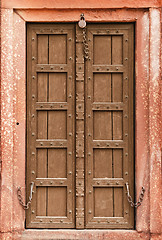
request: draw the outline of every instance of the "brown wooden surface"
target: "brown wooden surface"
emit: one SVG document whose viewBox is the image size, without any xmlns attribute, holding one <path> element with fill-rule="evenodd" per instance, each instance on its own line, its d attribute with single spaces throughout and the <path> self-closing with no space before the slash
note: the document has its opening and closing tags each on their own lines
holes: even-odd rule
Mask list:
<svg viewBox="0 0 162 240">
<path fill-rule="evenodd" d="M 134 178 L 133 169 L 134 164 L 133 147 L 133 69 L 133 24 L 95 24 L 89 24 L 87 28 L 89 51 L 89 60 L 86 64 L 85 102 L 86 116 L 86 163 L 85 167 L 86 171 L 85 179 L 86 183 L 86 228 L 133 228 L 133 209 L 131 209 L 127 201 L 126 196 L 125 181 L 129 182 L 132 191 Z"/>
<path fill-rule="evenodd" d="M 28 39 L 27 43 L 28 53 L 28 67 L 27 90 L 27 181 L 28 192 L 29 192 L 30 182 L 34 181 L 35 184 L 32 203 L 30 208 L 27 212 L 27 228 L 75 228 L 75 205 L 74 196 L 75 190 L 74 186 L 75 168 L 75 157 L 74 153 L 75 149 L 74 140 L 75 136 L 74 111 L 75 113 L 74 94 L 74 62 L 75 58 L 74 25 L 70 24 L 59 25 L 51 24 L 28 24 Z"/>
<path fill-rule="evenodd" d="M 31 181 L 35 183 L 32 203 L 30 208 L 27 212 L 27 228 L 75 228 L 79 229 L 90 228 L 134 228 L 134 212 L 127 202 L 125 182 L 129 182 L 132 197 L 134 193 L 134 168 L 133 103 L 133 71 L 134 31 L 133 24 L 87 24 L 87 37 L 89 49 L 89 59 L 85 61 L 83 55 L 83 40 L 82 31 L 77 24 L 28 24 L 27 55 L 28 62 L 27 67 L 27 197 L 29 194 Z"/>
</svg>

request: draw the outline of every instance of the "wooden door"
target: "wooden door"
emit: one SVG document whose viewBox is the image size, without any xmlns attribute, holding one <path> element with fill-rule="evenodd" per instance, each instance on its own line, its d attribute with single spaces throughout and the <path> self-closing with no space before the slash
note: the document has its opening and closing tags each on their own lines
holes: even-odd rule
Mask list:
<svg viewBox="0 0 162 240">
<path fill-rule="evenodd" d="M 133 57 L 134 45 L 132 24 L 87 24 L 88 60 L 84 59 L 83 33 L 77 24 L 28 24 L 27 29 L 27 137 L 27 169 L 26 173 L 27 197 L 30 193 L 30 183 L 34 181 L 34 186 L 32 203 L 26 215 L 26 224 L 27 228 L 133 228 L 134 224 L 133 211 L 127 201 L 125 183 L 129 181 L 132 197 L 134 192 L 134 153 L 133 91 Z"/>
</svg>

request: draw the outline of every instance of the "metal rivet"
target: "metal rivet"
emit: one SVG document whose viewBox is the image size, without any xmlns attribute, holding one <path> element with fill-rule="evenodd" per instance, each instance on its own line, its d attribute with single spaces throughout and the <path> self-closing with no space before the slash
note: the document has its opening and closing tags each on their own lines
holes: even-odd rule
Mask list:
<svg viewBox="0 0 162 240">
<path fill-rule="evenodd" d="M 69 155 L 72 155 L 71 151 L 70 153 L 69 151 Z"/>
<path fill-rule="evenodd" d="M 49 221 L 52 222 L 52 219 Z"/>
<path fill-rule="evenodd" d="M 119 223 L 119 220 L 117 220 L 116 223 Z"/>
<path fill-rule="evenodd" d="M 69 190 L 69 193 L 71 193 L 71 190 Z"/>
<path fill-rule="evenodd" d="M 88 99 L 91 99 L 91 96 L 88 96 Z"/>
<path fill-rule="evenodd" d="M 109 106 L 107 106 L 107 109 L 109 109 Z"/>
<path fill-rule="evenodd" d="M 32 133 L 32 137 L 33 136 L 36 134 Z"/>
<path fill-rule="evenodd" d="M 69 136 L 72 136 L 72 133 L 69 133 Z"/>
<path fill-rule="evenodd" d="M 119 144 L 117 143 L 114 145 L 119 146 Z"/>
<path fill-rule="evenodd" d="M 100 183 L 101 182 L 97 182 L 98 186 Z"/>
<path fill-rule="evenodd" d="M 98 144 L 97 142 L 97 146 L 100 146 L 99 142 Z"/>
<path fill-rule="evenodd" d="M 118 66 L 117 68 L 116 66 L 116 70 L 119 70 Z"/>
<path fill-rule="evenodd" d="M 88 156 L 91 156 L 91 153 L 89 151 Z"/>
<path fill-rule="evenodd" d="M 107 71 L 109 71 L 109 68 L 107 68 Z"/>
<path fill-rule="evenodd" d="M 126 115 L 123 117 L 128 118 L 128 116 Z"/>
<path fill-rule="evenodd" d="M 89 58 L 89 62 L 91 59 L 92 58 Z"/>
<path fill-rule="evenodd" d="M 53 108 L 53 105 L 49 106 L 52 108 Z"/>
<path fill-rule="evenodd" d="M 35 155 L 35 152 L 32 152 L 32 155 Z"/>
<path fill-rule="evenodd" d="M 61 223 L 63 223 L 63 220 L 60 220 Z"/>
<path fill-rule="evenodd" d="M 92 39 L 88 39 L 89 43 L 91 40 Z"/>
<path fill-rule="evenodd" d="M 126 153 L 125 156 L 128 156 L 128 153 Z"/>
<path fill-rule="evenodd" d="M 110 185 L 109 181 L 108 183 L 107 181 L 107 185 Z"/>
<path fill-rule="evenodd" d="M 99 71 L 99 68 L 97 68 L 97 71 Z"/>
<path fill-rule="evenodd" d="M 72 60 L 72 57 L 69 57 L 69 60 Z"/>
<path fill-rule="evenodd" d="M 42 71 L 44 68 L 45 67 L 41 67 Z"/>
<path fill-rule="evenodd" d="M 90 116 L 92 115 L 88 115 L 88 118 L 92 117 Z"/>
<path fill-rule="evenodd" d="M 32 95 L 32 98 L 35 98 L 35 95 Z"/>
<path fill-rule="evenodd" d="M 126 132 L 125 136 L 127 137 L 128 135 Z"/>
<path fill-rule="evenodd" d="M 70 209 L 69 213 L 71 214 L 72 212 Z"/>
<path fill-rule="evenodd" d="M 117 29 L 116 33 L 120 32 L 118 31 Z"/>
<path fill-rule="evenodd" d="M 93 191 L 89 191 L 89 194 L 93 193 L 91 192 Z"/>
<path fill-rule="evenodd" d="M 63 181 L 60 181 L 60 184 L 63 184 Z"/>
<path fill-rule="evenodd" d="M 116 182 L 116 185 L 119 185 L 119 182 Z"/>
<path fill-rule="evenodd" d="M 32 114 L 32 118 L 34 118 L 34 114 Z"/>
<path fill-rule="evenodd" d="M 79 69 L 81 70 L 82 68 L 80 65 Z"/>
<path fill-rule="evenodd" d="M 52 146 L 53 144 L 51 141 L 50 145 Z"/>
<path fill-rule="evenodd" d="M 70 171 L 69 174 L 70 175 L 73 173 Z"/>
<path fill-rule="evenodd" d="M 69 76 L 69 79 L 72 79 L 72 76 Z"/>
<path fill-rule="evenodd" d="M 42 183 L 44 182 L 40 182 L 40 185 L 44 184 Z"/>
<path fill-rule="evenodd" d="M 42 219 L 39 221 L 42 222 Z"/>
<path fill-rule="evenodd" d="M 89 210 L 89 214 L 93 213 L 91 211 L 91 210 Z"/>
<path fill-rule="evenodd" d="M 35 76 L 32 76 L 32 79 L 35 79 Z"/>
<path fill-rule="evenodd" d="M 88 174 L 91 175 L 91 171 L 89 171 Z"/>
<path fill-rule="evenodd" d="M 81 221 L 80 223 L 79 221 L 79 225 L 82 225 Z"/>
<path fill-rule="evenodd" d="M 32 42 L 33 41 L 36 39 L 32 38 Z"/>
<path fill-rule="evenodd" d="M 88 77 L 88 80 L 92 79 L 90 78 L 92 77 Z"/>
<path fill-rule="evenodd" d="M 116 106 L 116 109 L 118 109 L 118 106 Z"/>
<path fill-rule="evenodd" d="M 128 214 L 128 211 L 125 211 L 126 214 Z"/>
<path fill-rule="evenodd" d="M 125 61 L 129 60 L 127 59 L 129 58 L 125 58 Z"/>
<path fill-rule="evenodd" d="M 79 185 L 81 185 L 81 182 L 79 182 Z"/>
<path fill-rule="evenodd" d="M 111 31 L 107 30 L 107 34 L 108 33 Z"/>
<path fill-rule="evenodd" d="M 71 41 L 73 39 L 70 38 L 67 40 Z"/>
<path fill-rule="evenodd" d="M 125 42 L 128 42 L 128 39 L 125 39 Z"/>
<path fill-rule="evenodd" d="M 60 107 L 62 108 L 63 106 L 61 103 Z"/>
<path fill-rule="evenodd" d="M 43 146 L 43 143 L 41 141 L 40 145 Z"/>
<path fill-rule="evenodd" d="M 71 94 L 67 97 L 72 98 L 72 95 Z"/>
<path fill-rule="evenodd" d="M 90 132 L 88 135 L 89 136 L 91 136 Z"/>
<path fill-rule="evenodd" d="M 79 146 L 81 146 L 81 143 L 79 143 Z"/>
<path fill-rule="evenodd" d="M 125 80 L 128 80 L 128 77 L 126 77 Z"/>
<path fill-rule="evenodd" d="M 110 223 L 109 219 L 108 221 L 107 219 L 107 223 Z"/>
<path fill-rule="evenodd" d="M 106 145 L 109 146 L 108 142 Z"/>
<path fill-rule="evenodd" d="M 128 172 L 125 172 L 125 175 L 128 175 Z"/>
<path fill-rule="evenodd" d="M 53 181 L 51 181 L 50 184 L 53 184 Z"/>
<path fill-rule="evenodd" d="M 32 60 L 36 59 L 34 58 L 36 57 L 32 57 Z"/>
<path fill-rule="evenodd" d="M 52 66 L 49 68 L 53 69 L 55 67 Z"/>
<path fill-rule="evenodd" d="M 35 174 L 34 170 L 33 172 L 32 170 L 32 174 Z"/>
<path fill-rule="evenodd" d="M 99 109 L 99 106 L 95 107 L 98 109 Z"/>
<path fill-rule="evenodd" d="M 60 143 L 60 146 L 64 145 L 62 144 L 64 143 Z"/>
<path fill-rule="evenodd" d="M 63 70 L 63 67 L 60 67 L 61 70 Z"/>
<path fill-rule="evenodd" d="M 81 105 L 79 105 L 78 108 L 81 109 Z"/>
<path fill-rule="evenodd" d="M 100 223 L 100 220 L 98 220 L 98 223 Z"/>
<path fill-rule="evenodd" d="M 34 210 L 32 210 L 32 214 L 34 214 Z"/>
<path fill-rule="evenodd" d="M 44 106 L 42 105 L 39 107 L 42 108 Z"/>
<path fill-rule="evenodd" d="M 126 100 L 128 97 L 128 95 L 125 95 Z"/>
</svg>

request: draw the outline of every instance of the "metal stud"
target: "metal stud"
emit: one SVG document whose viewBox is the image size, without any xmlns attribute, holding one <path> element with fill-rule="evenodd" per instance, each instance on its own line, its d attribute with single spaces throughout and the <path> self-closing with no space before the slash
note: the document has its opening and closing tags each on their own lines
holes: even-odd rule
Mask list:
<svg viewBox="0 0 162 240">
<path fill-rule="evenodd" d="M 89 136 L 91 136 L 90 132 L 88 135 Z"/>
<path fill-rule="evenodd" d="M 60 181 L 60 184 L 63 184 L 63 181 Z"/>
<path fill-rule="evenodd" d="M 40 182 L 40 185 L 44 184 L 42 183 L 44 182 Z"/>
<path fill-rule="evenodd" d="M 99 68 L 97 68 L 97 71 L 99 71 Z"/>
<path fill-rule="evenodd" d="M 98 223 L 100 223 L 100 220 L 98 220 Z"/>
<path fill-rule="evenodd" d="M 129 58 L 125 58 L 125 61 L 129 60 L 127 59 Z"/>
<path fill-rule="evenodd" d="M 117 143 L 114 145 L 119 146 L 119 144 Z"/>
<path fill-rule="evenodd" d="M 36 135 L 34 134 L 36 133 L 32 133 L 32 136 Z"/>
<path fill-rule="evenodd" d="M 98 186 L 100 183 L 101 182 L 97 182 Z"/>
<path fill-rule="evenodd" d="M 116 109 L 118 109 L 118 106 L 116 106 Z"/>
<path fill-rule="evenodd" d="M 53 69 L 55 67 L 52 66 L 49 68 Z"/>
<path fill-rule="evenodd" d="M 35 60 L 35 57 L 32 57 L 32 60 Z"/>
<path fill-rule="evenodd" d="M 60 220 L 61 223 L 63 223 L 63 220 Z"/>
<path fill-rule="evenodd" d="M 91 153 L 89 151 L 88 156 L 91 156 Z"/>
<path fill-rule="evenodd" d="M 91 171 L 89 171 L 88 174 L 91 175 Z"/>
<path fill-rule="evenodd" d="M 32 171 L 32 174 L 35 174 L 35 171 Z"/>
<path fill-rule="evenodd" d="M 117 68 L 116 66 L 116 70 L 119 70 L 118 66 Z"/>
<path fill-rule="evenodd" d="M 50 145 L 52 146 L 53 144 L 51 141 Z"/>
<path fill-rule="evenodd" d="M 35 79 L 35 76 L 32 76 L 32 79 Z"/>
<path fill-rule="evenodd" d="M 34 214 L 34 210 L 32 210 L 32 214 Z"/>
<path fill-rule="evenodd" d="M 107 181 L 107 185 L 110 185 L 109 181 L 108 183 Z"/>
<path fill-rule="evenodd" d="M 125 42 L 128 42 L 128 39 L 125 39 Z"/>
<path fill-rule="evenodd" d="M 109 106 L 107 106 L 107 109 L 109 109 Z"/>
<path fill-rule="evenodd" d="M 32 114 L 32 118 L 34 118 L 34 114 Z"/>
<path fill-rule="evenodd" d="M 91 99 L 91 96 L 88 96 L 88 99 Z"/>
<path fill-rule="evenodd" d="M 70 209 L 69 213 L 71 214 L 72 212 Z"/>
<path fill-rule="evenodd" d="M 90 116 L 92 115 L 88 115 L 88 118 L 92 117 Z"/>
<path fill-rule="evenodd" d="M 125 156 L 128 156 L 128 153 L 126 153 Z"/>
<path fill-rule="evenodd" d="M 125 98 L 128 99 L 128 95 L 125 95 Z"/>
<path fill-rule="evenodd" d="M 116 182 L 116 185 L 119 185 L 119 182 Z"/>
<path fill-rule="evenodd" d="M 117 33 L 120 31 L 116 30 L 116 34 Z"/>
<path fill-rule="evenodd" d="M 70 170 L 69 175 L 72 175 L 72 172 Z"/>
<path fill-rule="evenodd" d="M 109 146 L 108 142 L 106 145 Z"/>
<path fill-rule="evenodd" d="M 89 191 L 89 194 L 93 193 L 91 192 L 93 191 Z"/>
<path fill-rule="evenodd" d="M 88 80 L 91 80 L 91 77 L 88 77 Z"/>
<path fill-rule="evenodd" d="M 43 146 L 43 143 L 41 141 L 40 145 Z"/>
<path fill-rule="evenodd" d="M 79 182 L 79 185 L 81 185 L 81 182 Z"/>
<path fill-rule="evenodd" d="M 69 136 L 72 136 L 72 133 L 69 133 Z"/>
<path fill-rule="evenodd" d="M 89 210 L 89 214 L 93 213 L 91 212 L 93 211 Z"/>
<path fill-rule="evenodd" d="M 67 115 L 70 117 L 71 117 L 71 114 Z"/>
<path fill-rule="evenodd" d="M 63 67 L 60 67 L 61 70 L 63 70 Z"/>
<path fill-rule="evenodd" d="M 71 193 L 71 190 L 69 190 L 69 193 Z"/>
<path fill-rule="evenodd" d="M 32 42 L 33 41 L 36 39 L 32 38 Z"/>
<path fill-rule="evenodd" d="M 128 211 L 125 211 L 126 214 L 128 214 Z"/>
<path fill-rule="evenodd" d="M 42 219 L 40 219 L 40 222 L 42 222 Z"/>
<path fill-rule="evenodd" d="M 60 107 L 62 108 L 63 106 L 61 103 Z"/>
<path fill-rule="evenodd" d="M 32 152 L 32 155 L 35 155 L 35 152 Z"/>
<path fill-rule="evenodd" d="M 35 97 L 35 95 L 32 95 L 33 100 Z"/>
<path fill-rule="evenodd" d="M 52 219 L 49 221 L 52 222 Z"/>
<path fill-rule="evenodd" d="M 41 67 L 42 71 L 44 68 L 45 67 Z"/>
<path fill-rule="evenodd" d="M 127 137 L 128 135 L 126 132 L 125 136 Z"/>
<path fill-rule="evenodd" d="M 72 98 L 72 95 L 71 94 L 67 97 Z"/>
<path fill-rule="evenodd" d="M 97 146 L 100 146 L 99 142 L 98 144 L 97 142 Z"/>
<path fill-rule="evenodd" d="M 73 39 L 70 38 L 67 40 L 71 41 Z"/>
<path fill-rule="evenodd" d="M 72 57 L 69 57 L 69 60 L 72 60 Z"/>
<path fill-rule="evenodd" d="M 81 221 L 80 223 L 79 221 L 79 225 L 82 225 Z"/>
<path fill-rule="evenodd" d="M 125 175 L 128 175 L 128 172 L 125 172 Z"/>
<path fill-rule="evenodd" d="M 50 184 L 53 184 L 53 181 L 51 181 Z"/>
<path fill-rule="evenodd" d="M 126 118 L 128 118 L 128 115 L 123 116 Z"/>
<path fill-rule="evenodd" d="M 69 76 L 69 79 L 72 79 L 72 76 Z"/>
<path fill-rule="evenodd" d="M 108 221 L 107 219 L 107 223 L 110 223 L 109 219 Z"/>
<path fill-rule="evenodd" d="M 49 106 L 52 108 L 53 108 L 53 105 Z"/>
<path fill-rule="evenodd" d="M 72 155 L 71 151 L 70 153 L 69 151 L 69 155 Z"/>
<path fill-rule="evenodd" d="M 62 144 L 64 143 L 60 143 L 60 146 L 64 145 Z"/>
<path fill-rule="evenodd" d="M 41 105 L 40 108 L 43 108 L 43 105 Z"/>
<path fill-rule="evenodd" d="M 107 68 L 107 71 L 109 71 L 109 68 Z"/>
</svg>

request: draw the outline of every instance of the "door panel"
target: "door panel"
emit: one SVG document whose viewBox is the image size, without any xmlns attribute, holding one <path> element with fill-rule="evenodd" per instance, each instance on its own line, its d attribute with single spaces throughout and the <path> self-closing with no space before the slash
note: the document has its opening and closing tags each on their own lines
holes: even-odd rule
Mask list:
<svg viewBox="0 0 162 240">
<path fill-rule="evenodd" d="M 86 163 L 85 167 L 86 171 L 86 175 L 85 179 L 86 183 L 86 228 L 133 228 L 133 213 L 128 204 L 125 191 L 125 182 L 128 181 L 133 189 L 133 114 L 132 116 L 133 108 L 133 25 L 129 24 L 109 24 L 91 25 L 87 25 L 87 34 L 89 50 L 89 59 L 86 63 L 85 102 L 86 106 L 85 108 L 86 120 L 85 124 L 86 128 L 85 132 L 86 138 Z"/>
<path fill-rule="evenodd" d="M 125 183 L 129 182 L 131 196 L 134 192 L 134 156 L 133 87 L 133 73 L 134 31 L 133 24 L 88 24 L 86 29 L 88 48 L 88 60 L 84 60 L 83 31 L 75 24 L 29 24 L 27 28 L 28 35 L 27 42 L 27 173 L 27 198 L 30 193 L 30 183 L 34 182 L 33 200 L 26 216 L 26 228 L 75 228 L 79 229 L 90 228 L 111 228 L 134 228 L 134 213 L 127 200 Z"/>
<path fill-rule="evenodd" d="M 35 182 L 32 204 L 27 214 L 27 227 L 32 228 L 71 228 L 75 227 L 75 223 L 74 219 L 75 215 L 74 186 L 75 167 L 74 142 L 75 133 L 74 114 L 75 110 L 74 97 L 75 84 L 74 83 L 74 62 L 75 58 L 74 29 L 74 25 L 67 24 L 63 25 L 51 24 L 30 24 L 28 27 L 28 70 L 27 101 L 27 179 L 27 185 L 30 186 L 30 182 Z"/>
</svg>

